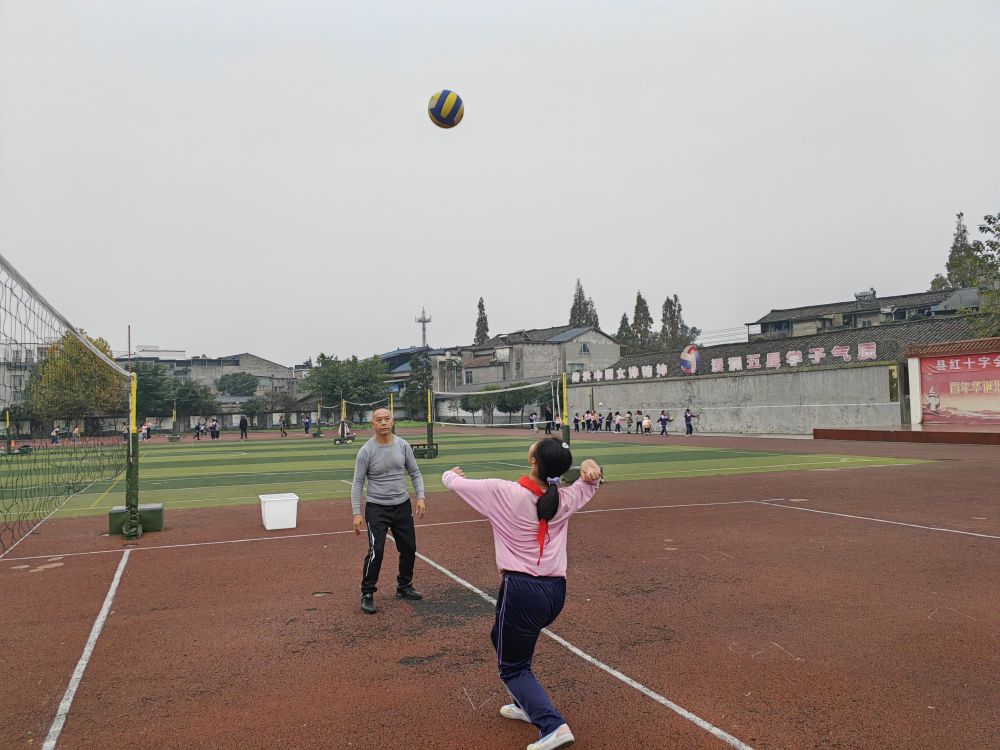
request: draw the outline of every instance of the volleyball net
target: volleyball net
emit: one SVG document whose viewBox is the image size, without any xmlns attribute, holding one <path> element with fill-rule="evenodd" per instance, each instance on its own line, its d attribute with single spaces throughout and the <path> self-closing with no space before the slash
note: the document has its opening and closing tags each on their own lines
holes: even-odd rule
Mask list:
<svg viewBox="0 0 1000 750">
<path fill-rule="evenodd" d="M 437 425 L 462 427 L 466 426 L 508 428 L 558 426 L 562 424 L 562 406 L 561 378 L 554 378 L 530 383 L 518 383 L 510 387 L 504 388 L 489 385 L 477 390 L 432 393 L 432 421 Z"/>
<path fill-rule="evenodd" d="M 96 483 L 115 480 L 136 458 L 133 377 L 113 360 L 109 344 L 101 338 L 91 338 L 71 324 L 28 283 L 4 257 L 0 255 L 0 403 L 3 437 L 0 447 L 0 558 L 67 502 Z"/>
</svg>

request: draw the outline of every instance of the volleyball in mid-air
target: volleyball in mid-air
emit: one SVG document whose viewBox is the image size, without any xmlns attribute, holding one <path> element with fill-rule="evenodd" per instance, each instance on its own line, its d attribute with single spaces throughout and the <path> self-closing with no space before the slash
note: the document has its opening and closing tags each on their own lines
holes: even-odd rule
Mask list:
<svg viewBox="0 0 1000 750">
<path fill-rule="evenodd" d="M 428 107 L 428 114 L 433 123 L 439 127 L 447 129 L 459 125 L 464 115 L 464 105 L 460 96 L 455 92 L 446 89 L 436 93 L 431 97 Z"/>
<path fill-rule="evenodd" d="M 696 345 L 692 344 L 684 348 L 680 356 L 680 364 L 683 374 L 688 375 L 696 374 L 700 364 L 700 354 Z"/>
</svg>

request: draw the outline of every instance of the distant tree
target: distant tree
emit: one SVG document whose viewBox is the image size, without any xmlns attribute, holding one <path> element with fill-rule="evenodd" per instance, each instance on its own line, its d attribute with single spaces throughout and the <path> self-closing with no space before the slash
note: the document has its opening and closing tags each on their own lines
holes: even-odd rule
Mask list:
<svg viewBox="0 0 1000 750">
<path fill-rule="evenodd" d="M 219 412 L 219 405 L 209 385 L 189 380 L 181 380 L 177 386 L 174 396 L 176 401 L 178 417 L 208 416 Z"/>
<path fill-rule="evenodd" d="M 483 413 L 483 417 L 484 423 L 492 423 L 500 394 L 490 393 L 501 388 L 497 385 L 485 385 L 481 393 L 476 396 L 480 409 Z"/>
<path fill-rule="evenodd" d="M 137 418 L 141 420 L 150 417 L 163 417 L 171 415 L 173 408 L 173 398 L 180 381 L 168 373 L 167 368 L 163 365 L 151 362 L 137 362 L 133 369 L 137 376 Z"/>
<path fill-rule="evenodd" d="M 341 399 L 358 403 L 368 403 L 384 399 L 388 394 L 388 389 L 385 383 L 386 371 L 384 362 L 378 356 L 362 360 L 356 356 L 343 360 L 320 353 L 314 367 L 310 370 L 303 383 L 305 390 L 327 406 L 340 403 Z M 352 407 L 351 418 L 358 416 L 363 409 L 359 407 Z"/>
<path fill-rule="evenodd" d="M 570 314 L 569 325 L 576 327 L 590 327 L 599 328 L 599 319 L 595 305 L 592 299 L 585 295 L 581 282 L 577 278 Z"/>
<path fill-rule="evenodd" d="M 985 236 L 985 240 L 977 240 L 972 243 L 973 249 L 984 259 L 988 267 L 989 275 L 995 275 L 1000 268 L 1000 211 L 995 215 L 985 215 L 982 224 L 978 225 L 979 232 Z"/>
<path fill-rule="evenodd" d="M 477 396 L 473 395 L 466 395 L 461 397 L 459 404 L 461 410 L 472 415 L 473 423 L 475 423 L 475 414 L 483 409 L 482 408 Z"/>
<path fill-rule="evenodd" d="M 997 273 L 997 250 L 990 251 L 989 242 L 978 241 L 970 242 L 967 226 L 964 221 L 964 214 L 960 212 L 956 216 L 956 225 L 946 264 L 946 276 L 937 273 L 932 280 L 930 287 L 932 291 L 951 288 L 979 286 Z M 982 233 L 990 235 L 990 220 L 996 218 L 986 215 L 984 222 L 979 228 Z"/>
<path fill-rule="evenodd" d="M 638 351 L 645 351 L 649 348 L 653 335 L 653 322 L 648 305 L 641 292 L 637 292 L 633 317 L 631 327 L 635 343 Z"/>
<path fill-rule="evenodd" d="M 128 409 L 127 380 L 123 374 L 98 357 L 73 332 L 67 332 L 50 346 L 46 359 L 37 364 L 31 374 L 26 396 L 30 396 L 31 412 L 38 417 L 74 419 L 99 416 L 126 416 Z M 91 344 L 110 359 L 112 355 L 111 347 L 104 339 L 87 337 Z"/>
<path fill-rule="evenodd" d="M 511 390 L 498 394 L 496 400 L 496 410 L 500 412 L 508 415 L 508 423 L 513 421 L 512 417 L 514 413 L 523 412 L 524 407 L 528 404 L 527 400 L 530 396 L 532 389 L 522 388 L 519 390 Z M 524 382 L 516 382 L 510 387 L 517 388 L 526 385 Z"/>
<path fill-rule="evenodd" d="M 621 345 L 625 347 L 627 351 L 631 353 L 634 347 L 634 338 L 632 328 L 629 322 L 627 314 L 623 312 L 618 331 L 615 337 Z"/>
<path fill-rule="evenodd" d="M 409 419 L 427 419 L 427 393 L 433 382 L 433 369 L 429 358 L 424 352 L 419 352 L 410 359 L 411 374 L 403 395 L 403 402 Z"/>
<path fill-rule="evenodd" d="M 255 396 L 242 405 L 242 413 L 247 415 L 249 423 L 253 426 L 266 426 L 265 415 L 270 413 L 268 401 L 264 396 Z"/>
<path fill-rule="evenodd" d="M 222 376 L 215 381 L 216 389 L 223 394 L 233 396 L 252 396 L 256 393 L 258 386 L 258 378 L 250 373 L 242 372 L 236 373 L 229 373 Z"/>
<path fill-rule="evenodd" d="M 474 344 L 478 345 L 486 342 L 489 338 L 489 329 L 487 315 L 485 310 L 484 299 L 480 297 L 478 303 L 478 311 Z"/>
<path fill-rule="evenodd" d="M 947 278 L 947 277 L 939 273 L 933 277 L 928 291 L 940 291 L 950 289 L 951 285 Z"/>
<path fill-rule="evenodd" d="M 600 324 L 598 315 L 595 304 L 592 299 L 588 297 L 586 301 L 586 311 L 583 325 L 592 327 L 596 329 L 600 329 Z"/>
<path fill-rule="evenodd" d="M 578 278 L 576 282 L 569 319 L 569 326 L 580 327 L 587 325 L 586 321 L 589 313 L 587 296 L 586 298 L 580 279 Z"/>
<path fill-rule="evenodd" d="M 254 426 L 269 427 L 270 423 L 267 417 L 273 414 L 287 414 L 295 409 L 297 405 L 296 399 L 291 394 L 281 391 L 271 390 L 254 397 L 244 403 L 243 410 L 250 418 Z M 339 402 L 335 407 L 335 413 L 339 415 Z"/>
<path fill-rule="evenodd" d="M 1000 336 L 1000 210 L 994 215 L 986 215 L 978 229 L 985 239 L 973 241 L 973 249 L 982 260 L 983 270 L 978 279 L 980 299 L 980 312 L 985 314 L 974 319 L 973 330 L 978 337 L 989 337 Z"/>
<path fill-rule="evenodd" d="M 659 337 L 659 344 L 662 349 L 669 350 L 679 350 L 696 340 L 701 335 L 701 330 L 696 327 L 689 326 L 684 322 L 681 302 L 676 294 L 671 297 L 667 297 L 663 304 L 661 314 L 661 329 Z"/>
<path fill-rule="evenodd" d="M 344 363 L 336 357 L 329 357 L 321 352 L 318 357 L 315 364 L 308 372 L 303 382 L 304 390 L 318 399 L 328 404 L 339 403 L 342 398 L 347 398 L 346 393 L 348 389 L 347 380 L 347 369 Z"/>
<path fill-rule="evenodd" d="M 372 402 L 387 398 L 389 391 L 386 382 L 387 371 L 384 362 L 377 356 L 361 360 L 355 356 L 344 362 L 347 367 L 348 398 L 353 401 L 360 402 Z"/>
</svg>

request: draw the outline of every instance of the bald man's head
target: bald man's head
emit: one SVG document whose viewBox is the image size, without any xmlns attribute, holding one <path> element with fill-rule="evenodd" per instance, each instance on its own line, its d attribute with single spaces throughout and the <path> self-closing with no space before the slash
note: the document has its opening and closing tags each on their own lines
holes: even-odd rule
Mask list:
<svg viewBox="0 0 1000 750">
<path fill-rule="evenodd" d="M 393 418 L 391 413 L 388 408 L 381 407 L 372 412 L 372 424 L 376 437 L 387 438 L 391 435 L 393 424 Z"/>
</svg>

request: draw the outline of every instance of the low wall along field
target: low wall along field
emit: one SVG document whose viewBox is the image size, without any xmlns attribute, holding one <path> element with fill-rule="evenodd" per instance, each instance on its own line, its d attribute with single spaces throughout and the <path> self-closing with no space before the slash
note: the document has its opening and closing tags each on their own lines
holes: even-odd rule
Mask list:
<svg viewBox="0 0 1000 750">
<path fill-rule="evenodd" d="M 726 433 L 767 434 L 806 434 L 819 427 L 846 428 L 898 425 L 903 421 L 902 405 L 890 398 L 890 365 L 871 365 L 862 367 L 746 375 L 697 376 L 650 381 L 593 383 L 569 388 L 569 417 L 592 408 L 603 414 L 641 410 L 652 415 L 654 423 L 661 410 L 667 410 L 674 420 L 670 431 L 683 431 L 683 411 L 688 407 L 701 416 L 695 426 L 696 431 Z"/>
</svg>

